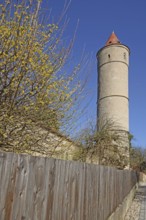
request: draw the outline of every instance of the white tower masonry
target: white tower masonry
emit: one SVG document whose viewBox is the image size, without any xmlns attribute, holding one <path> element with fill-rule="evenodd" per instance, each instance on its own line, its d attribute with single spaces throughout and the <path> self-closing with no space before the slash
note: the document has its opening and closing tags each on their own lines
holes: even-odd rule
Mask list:
<svg viewBox="0 0 146 220">
<path fill-rule="evenodd" d="M 130 51 L 128 47 L 120 43 L 120 42 L 114 32 L 113 32 L 106 43 L 106 45 L 98 51 L 97 55 L 98 65 L 98 119 L 108 119 L 113 121 L 119 126 L 119 130 L 123 131 L 128 133 L 129 129 L 129 108 L 128 85 L 128 73 L 129 59 L 129 55 Z"/>
</svg>

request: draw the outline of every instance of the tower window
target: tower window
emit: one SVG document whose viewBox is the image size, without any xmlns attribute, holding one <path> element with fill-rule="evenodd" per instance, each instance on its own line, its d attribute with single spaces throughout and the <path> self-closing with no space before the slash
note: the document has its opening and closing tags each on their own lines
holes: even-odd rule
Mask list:
<svg viewBox="0 0 146 220">
<path fill-rule="evenodd" d="M 110 54 L 108 54 L 108 58 L 110 58 Z"/>
<path fill-rule="evenodd" d="M 124 53 L 124 58 L 126 61 L 126 53 Z"/>
</svg>

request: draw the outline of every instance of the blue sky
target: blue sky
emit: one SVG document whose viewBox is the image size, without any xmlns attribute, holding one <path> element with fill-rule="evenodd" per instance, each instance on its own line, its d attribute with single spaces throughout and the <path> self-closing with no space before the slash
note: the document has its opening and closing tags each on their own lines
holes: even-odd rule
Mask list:
<svg viewBox="0 0 146 220">
<path fill-rule="evenodd" d="M 88 53 L 92 63 L 91 72 L 88 73 L 90 78 L 88 86 L 92 91 L 91 93 L 92 99 L 89 107 L 88 105 L 88 110 L 86 118 L 88 118 L 96 116 L 97 82 L 97 77 L 96 54 L 99 49 L 103 47 L 109 36 L 112 32 L 114 30 L 120 41 L 131 49 L 129 73 L 129 96 L 130 100 L 129 104 L 130 110 L 130 131 L 134 136 L 134 145 L 139 146 L 146 147 L 146 116 L 145 112 L 146 106 L 145 96 L 146 92 L 146 21 L 146 1 L 144 0 L 136 1 L 138 0 L 121 1 L 115 0 L 111 1 L 103 0 L 102 1 L 96 0 L 72 0 L 69 8 L 67 12 L 67 16 L 70 20 L 65 33 L 65 38 L 71 38 L 75 30 L 78 19 L 79 19 L 79 24 L 76 36 L 76 39 L 73 50 L 73 55 L 77 60 L 82 53 L 84 47 L 87 55 Z M 47 8 L 52 8 L 52 16 L 58 16 L 62 10 L 65 0 L 44 0 L 43 5 Z M 83 124 L 86 120 L 84 117 Z"/>
</svg>

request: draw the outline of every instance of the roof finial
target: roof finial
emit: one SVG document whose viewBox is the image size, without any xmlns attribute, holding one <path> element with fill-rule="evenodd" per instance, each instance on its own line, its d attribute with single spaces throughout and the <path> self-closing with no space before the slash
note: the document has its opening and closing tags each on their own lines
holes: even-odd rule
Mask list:
<svg viewBox="0 0 146 220">
<path fill-rule="evenodd" d="M 115 31 L 113 31 L 108 40 L 106 43 L 106 47 L 107 45 L 116 44 L 120 44 L 120 42 L 115 33 L 113 32 Z"/>
</svg>

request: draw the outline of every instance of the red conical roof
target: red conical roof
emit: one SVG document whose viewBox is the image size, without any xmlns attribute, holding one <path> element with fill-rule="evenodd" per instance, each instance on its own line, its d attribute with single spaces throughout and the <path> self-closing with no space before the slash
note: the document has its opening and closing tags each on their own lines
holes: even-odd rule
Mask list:
<svg viewBox="0 0 146 220">
<path fill-rule="evenodd" d="M 120 44 L 120 42 L 115 33 L 113 31 L 106 43 L 106 46 L 113 44 Z"/>
</svg>

